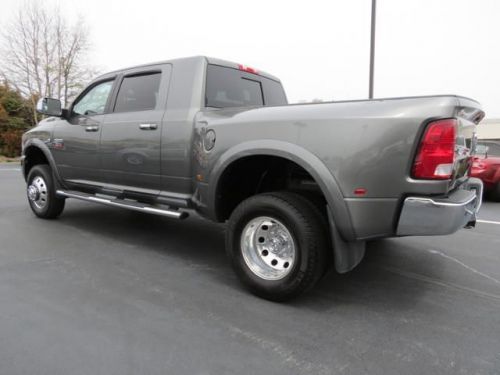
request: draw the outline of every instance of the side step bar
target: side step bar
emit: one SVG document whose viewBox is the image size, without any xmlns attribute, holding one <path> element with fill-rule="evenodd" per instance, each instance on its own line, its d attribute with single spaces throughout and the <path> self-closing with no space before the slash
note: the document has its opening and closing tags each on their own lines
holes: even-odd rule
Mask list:
<svg viewBox="0 0 500 375">
<path fill-rule="evenodd" d="M 165 209 L 156 207 L 146 204 L 120 199 L 110 199 L 98 197 L 94 195 L 74 191 L 62 190 L 57 190 L 56 194 L 63 197 L 71 198 L 98 203 L 110 206 L 123 208 L 135 211 L 143 212 L 178 219 L 183 219 L 189 216 L 187 212 L 178 211 L 170 209 Z"/>
</svg>

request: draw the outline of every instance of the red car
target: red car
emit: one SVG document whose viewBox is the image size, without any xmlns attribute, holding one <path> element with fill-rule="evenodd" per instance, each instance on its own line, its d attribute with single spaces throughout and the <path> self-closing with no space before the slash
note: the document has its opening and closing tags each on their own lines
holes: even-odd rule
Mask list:
<svg viewBox="0 0 500 375">
<path fill-rule="evenodd" d="M 500 201 L 500 157 L 488 155 L 488 147 L 482 145 L 478 145 L 476 155 L 473 160 L 471 172 L 471 176 L 481 179 L 484 185 L 484 190 L 493 200 Z"/>
</svg>

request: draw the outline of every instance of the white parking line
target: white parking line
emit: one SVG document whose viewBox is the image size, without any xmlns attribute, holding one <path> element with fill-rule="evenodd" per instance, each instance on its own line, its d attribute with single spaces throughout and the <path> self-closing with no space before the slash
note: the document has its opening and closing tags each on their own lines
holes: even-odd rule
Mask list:
<svg viewBox="0 0 500 375">
<path fill-rule="evenodd" d="M 493 224 L 500 225 L 500 222 L 496 221 L 484 220 L 475 220 L 478 222 L 482 223 Z"/>
<path fill-rule="evenodd" d="M 497 284 L 500 284 L 500 280 L 496 279 L 495 278 L 476 269 L 464 263 L 458 259 L 448 255 L 440 251 L 432 249 L 430 249 L 426 250 L 433 254 L 438 255 L 442 257 L 450 260 L 458 264 L 474 273 L 479 275 L 487 279 L 492 281 Z"/>
<path fill-rule="evenodd" d="M 14 169 L 16 168 L 0 168 L 0 172 L 3 171 L 21 171 L 21 169 L 20 168 Z"/>
</svg>

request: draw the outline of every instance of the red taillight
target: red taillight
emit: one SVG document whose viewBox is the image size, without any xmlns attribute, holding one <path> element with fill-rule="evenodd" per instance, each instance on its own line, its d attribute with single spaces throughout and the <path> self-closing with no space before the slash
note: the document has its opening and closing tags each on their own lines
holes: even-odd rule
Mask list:
<svg viewBox="0 0 500 375">
<path fill-rule="evenodd" d="M 239 70 L 254 74 L 258 74 L 258 71 L 256 69 L 240 64 L 238 66 Z"/>
<path fill-rule="evenodd" d="M 444 120 L 439 120 L 429 123 L 426 129 L 419 146 L 418 152 L 413 165 L 412 174 L 414 178 L 423 179 L 448 179 L 452 177 L 454 163 L 457 123 L 457 119 L 446 119 Z"/>
</svg>

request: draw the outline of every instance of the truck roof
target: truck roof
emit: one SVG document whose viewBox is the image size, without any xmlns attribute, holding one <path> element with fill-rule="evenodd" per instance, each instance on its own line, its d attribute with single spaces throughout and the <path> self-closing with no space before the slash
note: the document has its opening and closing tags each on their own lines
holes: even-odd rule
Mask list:
<svg viewBox="0 0 500 375">
<path fill-rule="evenodd" d="M 189 60 L 198 60 L 200 61 L 205 60 L 209 64 L 211 64 L 228 67 L 236 69 L 240 69 L 242 64 L 237 63 L 221 59 L 204 56 L 191 56 L 193 57 L 188 57 L 172 59 L 154 62 L 132 66 L 127 67 L 120 69 L 114 70 L 101 75 L 95 78 L 94 80 L 99 80 L 107 77 L 130 69 L 141 68 L 156 65 L 170 63 L 174 64 Z M 281 82 L 277 77 L 270 74 L 259 69 L 257 69 L 257 74 L 273 80 L 279 82 Z"/>
</svg>

